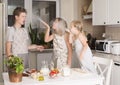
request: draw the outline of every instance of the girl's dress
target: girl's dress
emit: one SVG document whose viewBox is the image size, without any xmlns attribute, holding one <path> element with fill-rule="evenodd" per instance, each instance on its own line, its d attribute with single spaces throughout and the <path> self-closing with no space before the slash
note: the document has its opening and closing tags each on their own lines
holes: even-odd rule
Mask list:
<svg viewBox="0 0 120 85">
<path fill-rule="evenodd" d="M 83 56 L 82 60 L 80 60 L 80 53 L 83 47 L 83 46 L 79 39 L 76 39 L 74 45 L 75 43 L 75 51 L 79 60 L 79 64 L 81 65 L 82 69 L 83 69 L 90 72 L 96 73 L 95 67 L 93 63 L 93 59 L 92 56 L 93 56 L 91 51 L 89 47 L 87 49 Z"/>
<path fill-rule="evenodd" d="M 67 60 L 68 52 L 66 44 L 64 37 L 64 35 L 62 36 L 60 36 L 56 34 L 54 36 L 53 43 L 54 57 L 54 61 L 57 63 L 55 63 L 57 68 L 60 69 L 67 64 Z"/>
</svg>

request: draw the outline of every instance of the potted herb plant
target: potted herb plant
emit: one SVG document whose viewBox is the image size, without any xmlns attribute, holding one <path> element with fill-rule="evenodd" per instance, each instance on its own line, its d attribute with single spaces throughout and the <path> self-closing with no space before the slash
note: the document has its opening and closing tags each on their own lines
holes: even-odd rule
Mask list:
<svg viewBox="0 0 120 85">
<path fill-rule="evenodd" d="M 7 59 L 5 62 L 8 69 L 9 78 L 10 82 L 21 82 L 22 80 L 22 74 L 24 70 L 23 60 L 19 57 L 17 56 L 12 55 L 8 58 Z"/>
</svg>

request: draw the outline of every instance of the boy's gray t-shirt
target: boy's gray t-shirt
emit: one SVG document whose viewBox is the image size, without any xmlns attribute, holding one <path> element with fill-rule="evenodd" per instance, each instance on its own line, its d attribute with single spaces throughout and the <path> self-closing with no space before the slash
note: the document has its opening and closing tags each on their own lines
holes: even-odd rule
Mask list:
<svg viewBox="0 0 120 85">
<path fill-rule="evenodd" d="M 12 42 L 12 47 L 11 51 L 12 49 L 12 54 L 15 55 L 28 53 L 28 46 L 29 42 L 28 44 L 29 39 L 28 35 L 27 30 L 23 28 L 18 28 L 20 29 L 12 27 L 8 27 L 7 31 L 6 40 Z"/>
</svg>

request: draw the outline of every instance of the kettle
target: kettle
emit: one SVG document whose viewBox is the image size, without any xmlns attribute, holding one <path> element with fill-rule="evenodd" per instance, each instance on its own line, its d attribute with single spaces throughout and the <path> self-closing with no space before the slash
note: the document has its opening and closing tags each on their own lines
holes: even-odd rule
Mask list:
<svg viewBox="0 0 120 85">
<path fill-rule="evenodd" d="M 110 50 L 112 54 L 116 55 L 120 55 L 120 42 L 113 42 L 115 43 L 111 43 L 111 47 Z"/>
</svg>

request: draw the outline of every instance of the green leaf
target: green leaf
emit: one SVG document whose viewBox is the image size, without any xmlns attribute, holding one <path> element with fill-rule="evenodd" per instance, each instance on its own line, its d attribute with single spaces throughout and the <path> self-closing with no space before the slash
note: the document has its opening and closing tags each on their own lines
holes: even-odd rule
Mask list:
<svg viewBox="0 0 120 85">
<path fill-rule="evenodd" d="M 18 57 L 20 56 L 15 56 L 13 57 L 9 58 L 11 59 L 6 59 L 5 64 L 6 62 L 6 66 L 10 69 L 16 69 L 14 70 L 18 73 L 22 73 L 24 69 L 23 61 L 22 58 Z"/>
</svg>

